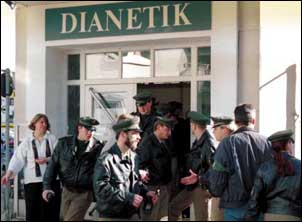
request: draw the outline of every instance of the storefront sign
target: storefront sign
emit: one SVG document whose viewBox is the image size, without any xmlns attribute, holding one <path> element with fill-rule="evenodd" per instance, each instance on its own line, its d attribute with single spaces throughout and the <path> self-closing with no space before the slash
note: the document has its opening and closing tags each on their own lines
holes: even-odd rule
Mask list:
<svg viewBox="0 0 302 222">
<path fill-rule="evenodd" d="M 173 32 L 204 30 L 211 30 L 211 1 L 141 1 L 129 2 L 122 3 L 94 5 L 75 7 L 50 9 L 46 9 L 46 40 L 73 39 L 108 36 L 146 34 L 152 33 Z"/>
</svg>

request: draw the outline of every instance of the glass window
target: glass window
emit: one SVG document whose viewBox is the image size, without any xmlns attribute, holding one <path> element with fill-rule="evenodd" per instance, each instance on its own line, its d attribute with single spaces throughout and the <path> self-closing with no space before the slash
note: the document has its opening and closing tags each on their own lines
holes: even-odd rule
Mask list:
<svg viewBox="0 0 302 222">
<path fill-rule="evenodd" d="M 211 70 L 210 63 L 211 65 L 211 48 L 209 47 L 201 47 L 203 48 L 198 48 L 198 69 L 197 71 L 198 75 L 209 75 Z"/>
<path fill-rule="evenodd" d="M 80 87 L 79 85 L 76 85 L 72 86 L 68 86 L 68 112 L 68 117 L 67 115 L 68 121 L 68 134 L 73 134 L 77 123 L 78 123 L 79 119 L 80 111 Z"/>
<path fill-rule="evenodd" d="M 150 77 L 151 75 L 151 55 L 150 51 L 129 51 L 127 52 L 123 52 L 122 55 L 122 74 L 123 78 L 127 78 L 146 77 Z"/>
<path fill-rule="evenodd" d="M 78 54 L 76 55 L 68 55 L 68 80 L 79 80 L 80 78 L 80 55 Z"/>
<path fill-rule="evenodd" d="M 191 49 L 189 48 L 183 48 L 181 49 L 172 49 L 156 50 L 155 53 L 155 75 L 156 77 L 165 76 L 190 76 L 191 74 Z"/>
<path fill-rule="evenodd" d="M 106 79 L 119 78 L 120 62 L 120 60 L 118 52 L 106 52 L 108 53 L 92 54 L 87 54 L 86 57 L 86 75 L 87 79 Z"/>
<path fill-rule="evenodd" d="M 210 112 L 211 114 L 210 106 L 211 108 L 210 99 L 211 99 L 210 94 L 210 81 L 201 81 L 197 83 L 197 111 L 201 113 L 210 118 Z M 210 124 L 210 123 L 211 122 L 207 123 Z"/>
</svg>

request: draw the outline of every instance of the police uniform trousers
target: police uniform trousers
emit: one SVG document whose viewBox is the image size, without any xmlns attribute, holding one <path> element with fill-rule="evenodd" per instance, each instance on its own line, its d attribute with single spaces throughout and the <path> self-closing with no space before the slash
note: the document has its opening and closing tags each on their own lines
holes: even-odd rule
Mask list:
<svg viewBox="0 0 302 222">
<path fill-rule="evenodd" d="M 62 201 L 62 205 L 63 217 L 64 221 L 80 221 L 84 220 L 84 216 L 90 205 L 93 200 L 93 192 L 91 191 L 83 191 L 79 192 L 63 187 Z"/>
<path fill-rule="evenodd" d="M 208 203 L 210 196 L 210 195 L 207 191 L 200 188 L 201 187 L 196 187 L 194 190 L 190 191 L 183 189 L 171 202 L 169 206 L 169 218 L 168 216 L 169 221 L 174 221 L 178 220 L 179 216 L 181 215 L 182 211 L 188 207 L 193 203 L 194 204 L 195 220 L 198 221 L 207 221 L 208 219 Z"/>
<path fill-rule="evenodd" d="M 220 200 L 220 198 L 218 198 L 212 197 L 209 201 L 208 208 L 209 206 L 209 220 L 212 221 L 224 221 L 224 215 L 223 208 L 219 208 Z"/>
<path fill-rule="evenodd" d="M 264 221 L 301 221 L 302 219 L 302 218 L 294 216 L 289 215 L 277 214 L 265 213 L 264 216 Z"/>
<path fill-rule="evenodd" d="M 168 215 L 169 194 L 169 186 L 167 185 L 155 186 L 151 186 L 152 185 L 148 186 L 148 188 L 149 191 L 156 191 L 157 188 L 161 189 L 160 190 L 160 195 L 158 196 L 158 200 L 156 204 L 153 207 L 151 213 L 146 213 L 143 209 L 143 207 L 140 208 L 141 215 L 141 219 L 144 221 L 158 221 L 163 217 L 167 217 Z"/>
</svg>

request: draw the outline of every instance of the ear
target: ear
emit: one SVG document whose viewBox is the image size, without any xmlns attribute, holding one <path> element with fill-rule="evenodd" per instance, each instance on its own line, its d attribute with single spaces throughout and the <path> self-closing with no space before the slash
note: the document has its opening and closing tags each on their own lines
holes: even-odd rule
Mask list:
<svg viewBox="0 0 302 222">
<path fill-rule="evenodd" d="M 254 117 L 250 122 L 254 125 L 256 125 L 256 119 Z"/>
</svg>

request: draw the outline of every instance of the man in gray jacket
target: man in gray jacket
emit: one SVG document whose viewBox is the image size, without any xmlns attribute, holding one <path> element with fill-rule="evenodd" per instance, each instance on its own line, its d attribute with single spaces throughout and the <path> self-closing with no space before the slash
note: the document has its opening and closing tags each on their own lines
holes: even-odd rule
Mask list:
<svg viewBox="0 0 302 222">
<path fill-rule="evenodd" d="M 220 207 L 224 209 L 224 220 L 231 221 L 242 221 L 247 210 L 247 204 L 257 171 L 261 163 L 262 163 L 272 158 L 270 144 L 265 137 L 261 135 L 254 130 L 256 111 L 251 104 L 241 104 L 236 107 L 234 111 L 235 119 L 235 124 L 239 127 L 236 131 L 228 137 L 224 138 L 219 145 L 216 152 L 213 165 L 209 173 L 209 190 L 212 195 L 221 198 Z M 201 176 L 201 182 L 205 182 L 205 177 Z"/>
</svg>

